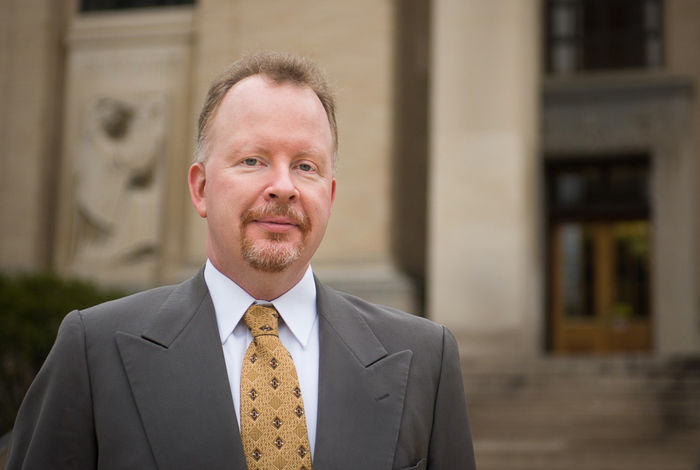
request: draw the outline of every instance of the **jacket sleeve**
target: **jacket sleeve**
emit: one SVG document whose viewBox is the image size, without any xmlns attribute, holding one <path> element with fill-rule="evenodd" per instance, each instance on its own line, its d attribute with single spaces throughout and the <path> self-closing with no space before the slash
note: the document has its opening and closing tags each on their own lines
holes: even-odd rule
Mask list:
<svg viewBox="0 0 700 470">
<path fill-rule="evenodd" d="M 20 408 L 13 431 L 7 470 L 32 469 L 68 469 L 79 470 L 96 468 L 97 451 L 96 447 L 89 376 L 86 352 L 85 330 L 81 315 L 78 311 L 72 311 L 63 321 L 53 348 L 29 389 Z"/>
<path fill-rule="evenodd" d="M 468 417 L 462 376 L 457 343 L 450 331 L 443 327 L 443 351 L 440 376 L 434 413 L 427 468 L 431 470 L 475 470 L 475 461 L 471 434 Z"/>
</svg>

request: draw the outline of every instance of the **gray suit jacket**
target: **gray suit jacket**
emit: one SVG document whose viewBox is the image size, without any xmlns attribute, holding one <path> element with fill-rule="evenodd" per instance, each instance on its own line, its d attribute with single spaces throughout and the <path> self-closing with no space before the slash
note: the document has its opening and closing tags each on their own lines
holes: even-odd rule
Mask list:
<svg viewBox="0 0 700 470">
<path fill-rule="evenodd" d="M 245 462 L 212 302 L 202 272 L 180 285 L 155 289 L 70 314 L 64 319 L 53 349 L 24 399 L 15 425 L 8 469 L 246 469 Z M 475 467 L 456 342 L 447 329 L 421 318 L 372 304 L 337 292 L 317 281 L 320 345 L 317 435 L 313 463 L 314 470 L 433 469 L 471 469 Z"/>
</svg>

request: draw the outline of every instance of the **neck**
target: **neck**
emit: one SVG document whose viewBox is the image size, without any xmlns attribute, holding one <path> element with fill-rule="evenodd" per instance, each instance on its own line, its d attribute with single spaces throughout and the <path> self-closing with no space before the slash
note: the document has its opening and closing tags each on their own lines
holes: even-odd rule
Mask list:
<svg viewBox="0 0 700 470">
<path fill-rule="evenodd" d="M 271 301 L 279 297 L 288 291 L 298 283 L 304 275 L 308 267 L 308 263 L 301 269 L 291 266 L 280 272 L 266 272 L 251 267 L 247 265 L 241 268 L 231 268 L 219 263 L 216 260 L 209 258 L 213 265 L 222 273 L 251 295 L 257 300 Z"/>
</svg>

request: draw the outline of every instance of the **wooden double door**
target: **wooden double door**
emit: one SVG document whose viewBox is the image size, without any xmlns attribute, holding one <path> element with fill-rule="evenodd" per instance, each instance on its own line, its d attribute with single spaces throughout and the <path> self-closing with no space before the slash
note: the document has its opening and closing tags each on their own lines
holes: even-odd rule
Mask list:
<svg viewBox="0 0 700 470">
<path fill-rule="evenodd" d="M 651 272 L 653 228 L 650 206 L 651 195 L 649 158 L 645 155 L 613 155 L 596 158 L 576 158 L 556 159 L 546 162 L 548 235 L 548 289 L 550 345 L 554 353 L 581 353 L 596 354 L 651 351 L 652 347 L 653 325 Z"/>
<path fill-rule="evenodd" d="M 561 223 L 553 227 L 551 242 L 551 291 L 553 346 L 554 351 L 568 353 L 602 353 L 647 351 L 651 350 L 652 324 L 650 302 L 651 289 L 650 280 L 650 223 L 645 220 L 576 222 Z"/>
</svg>

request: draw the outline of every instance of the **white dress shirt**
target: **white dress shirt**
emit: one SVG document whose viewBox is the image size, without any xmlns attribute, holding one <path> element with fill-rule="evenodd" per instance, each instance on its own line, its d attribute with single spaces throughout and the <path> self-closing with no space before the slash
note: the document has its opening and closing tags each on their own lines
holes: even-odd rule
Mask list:
<svg viewBox="0 0 700 470">
<path fill-rule="evenodd" d="M 279 335 L 281 342 L 290 353 L 296 368 L 303 399 L 310 447 L 313 457 L 315 446 L 318 392 L 319 354 L 319 340 L 318 319 L 316 303 L 316 287 L 310 265 L 303 277 L 295 286 L 278 298 L 266 303 L 272 303 L 280 314 Z M 234 282 L 219 271 L 207 260 L 204 272 L 204 277 L 213 302 L 237 419 L 240 428 L 240 379 L 244 355 L 252 339 L 249 329 L 241 320 L 248 307 L 257 300 Z"/>
</svg>

